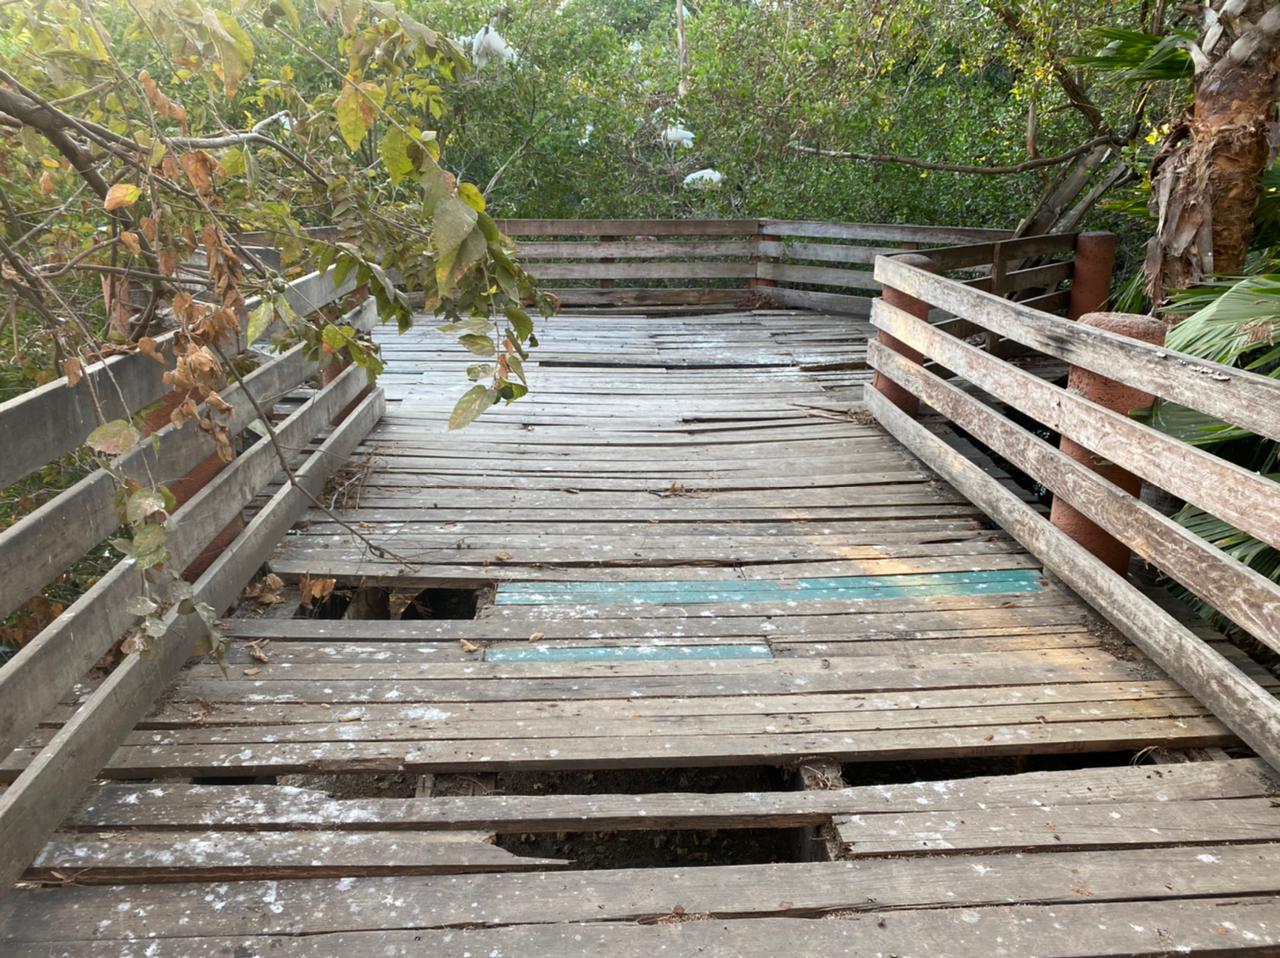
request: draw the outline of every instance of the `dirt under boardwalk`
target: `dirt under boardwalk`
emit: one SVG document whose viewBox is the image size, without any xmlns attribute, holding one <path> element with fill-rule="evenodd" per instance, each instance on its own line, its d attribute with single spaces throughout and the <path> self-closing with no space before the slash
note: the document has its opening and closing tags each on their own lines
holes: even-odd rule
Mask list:
<svg viewBox="0 0 1280 958">
<path fill-rule="evenodd" d="M 318 512 L 281 544 L 271 565 L 282 576 L 338 580 L 322 618 L 244 610 L 230 623 L 237 642 L 227 677 L 215 663 L 191 666 L 112 759 L 102 783 L 51 842 L 30 877 L 44 881 L 0 901 L 4 955 L 689 955 L 1032 955 L 1263 953 L 1280 947 L 1280 815 L 1271 774 L 1255 759 L 1131 765 L 1151 745 L 1173 751 L 1235 745 L 1223 726 L 1042 573 L 1033 558 L 857 412 L 866 324 L 803 312 L 695 315 L 579 314 L 554 319 L 529 373 L 534 396 L 455 434 L 442 427 L 467 360 L 428 332 L 385 341 L 392 409 L 334 495 L 346 519 L 395 555 L 377 557 Z M 402 776 L 388 786 L 335 795 L 372 771 Z"/>
</svg>

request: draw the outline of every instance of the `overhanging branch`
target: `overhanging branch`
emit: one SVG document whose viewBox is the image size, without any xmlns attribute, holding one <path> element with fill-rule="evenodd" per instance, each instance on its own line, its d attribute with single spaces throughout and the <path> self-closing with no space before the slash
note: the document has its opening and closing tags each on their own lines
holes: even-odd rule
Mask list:
<svg viewBox="0 0 1280 958">
<path fill-rule="evenodd" d="M 896 164 L 931 171 L 983 175 L 1014 175 L 1067 162 L 1103 144 L 1123 145 L 1124 140 L 1112 132 L 1093 138 L 1068 151 L 1052 156 L 1035 159 L 1012 165 L 982 166 L 929 161 L 918 158 L 892 154 L 878 154 L 850 151 L 822 149 L 794 142 L 789 144 L 789 148 L 802 153 L 826 157 L 875 163 Z"/>
</svg>

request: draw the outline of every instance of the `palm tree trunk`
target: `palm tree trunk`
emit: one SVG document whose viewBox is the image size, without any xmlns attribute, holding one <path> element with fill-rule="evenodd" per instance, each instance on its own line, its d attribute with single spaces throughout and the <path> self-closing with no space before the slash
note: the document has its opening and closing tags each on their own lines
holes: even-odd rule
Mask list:
<svg viewBox="0 0 1280 958">
<path fill-rule="evenodd" d="M 1171 291 L 1195 285 L 1213 274 L 1237 274 L 1243 270 L 1260 193 L 1258 180 L 1273 160 L 1276 105 L 1280 92 L 1280 0 L 1249 0 L 1236 18 L 1227 10 L 1239 3 L 1218 3 L 1223 16 L 1210 9 L 1201 46 L 1191 51 L 1197 67 L 1194 102 L 1187 116 L 1168 138 L 1153 177 L 1153 209 L 1158 217 L 1157 232 L 1149 243 L 1146 266 L 1149 290 L 1154 304 L 1159 308 Z"/>
</svg>

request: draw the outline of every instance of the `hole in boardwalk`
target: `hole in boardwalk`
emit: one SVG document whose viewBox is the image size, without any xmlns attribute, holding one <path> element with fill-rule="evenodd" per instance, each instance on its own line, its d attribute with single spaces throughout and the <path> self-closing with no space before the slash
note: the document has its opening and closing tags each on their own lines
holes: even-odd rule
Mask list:
<svg viewBox="0 0 1280 958">
<path fill-rule="evenodd" d="M 630 868 L 685 867 L 761 864 L 799 861 L 802 829 L 709 829 L 705 830 L 674 830 L 524 834 L 497 835 L 498 846 L 520 856 L 572 859 L 572 868 L 581 870 Z"/>
<path fill-rule="evenodd" d="M 540 772 L 497 772 L 496 791 L 501 794 L 524 795 L 644 794 L 666 792 L 714 793 L 778 791 L 790 788 L 791 784 L 787 773 L 781 769 L 763 766 L 744 767 L 564 770 Z"/>
<path fill-rule="evenodd" d="M 492 582 L 473 586 L 459 587 L 431 587 L 407 590 L 376 586 L 365 586 L 357 588 L 332 588 L 324 595 L 311 597 L 310 603 L 301 605 L 295 612 L 295 618 L 314 619 L 381 620 L 472 620 L 478 612 L 491 602 L 496 588 Z"/>
<path fill-rule="evenodd" d="M 996 776 L 1007 776 L 1030 772 L 1125 766 L 1131 763 L 1135 755 L 1132 751 L 1118 752 L 1095 752 L 944 759 L 903 762 L 871 762 L 846 764 L 843 768 L 844 779 L 851 786 L 884 785 Z"/>
<path fill-rule="evenodd" d="M 444 619 L 474 619 L 482 603 L 487 588 L 425 588 L 411 598 L 398 617 L 403 620 Z"/>
<path fill-rule="evenodd" d="M 673 829 L 656 828 L 639 830 L 548 832 L 497 835 L 497 845 L 524 857 L 572 858 L 574 869 L 596 869 L 759 864 L 805 860 L 812 834 L 804 828 L 755 828 Z M 579 770 L 540 772 L 498 772 L 494 780 L 495 792 L 508 795 L 637 795 L 667 793 L 763 793 L 794 788 L 791 774 L 778 768 L 753 767 Z"/>
</svg>

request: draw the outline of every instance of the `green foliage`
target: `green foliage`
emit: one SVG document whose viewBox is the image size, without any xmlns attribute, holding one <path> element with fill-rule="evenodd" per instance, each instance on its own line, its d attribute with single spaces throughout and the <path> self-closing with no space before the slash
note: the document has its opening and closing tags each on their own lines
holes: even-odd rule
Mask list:
<svg viewBox="0 0 1280 958">
<path fill-rule="evenodd" d="M 1169 348 L 1200 358 L 1280 379 L 1280 272 L 1262 272 L 1280 266 L 1272 250 L 1258 250 L 1251 260 L 1256 274 L 1233 280 L 1224 280 L 1179 295 L 1175 300 L 1176 309 L 1196 311 L 1171 329 L 1165 343 Z M 1158 399 L 1150 414 L 1150 424 L 1182 440 L 1211 450 L 1228 460 L 1279 481 L 1275 468 L 1280 459 L 1280 444 L 1197 411 Z M 1181 524 L 1264 576 L 1280 582 L 1280 550 L 1189 504 L 1173 517 Z M 1222 623 L 1227 624 L 1213 609 L 1189 594 L 1187 598 Z"/>
<path fill-rule="evenodd" d="M 1116 73 L 1121 79 L 1135 81 L 1189 80 L 1193 77 L 1194 67 L 1186 45 L 1197 40 L 1196 32 L 1185 30 L 1174 30 L 1161 37 L 1141 31 L 1102 26 L 1091 32 L 1092 39 L 1105 44 L 1096 54 L 1073 57 L 1071 63 L 1091 70 Z"/>
<path fill-rule="evenodd" d="M 1066 106 L 1054 76 L 1054 61 L 1094 48 L 1090 30 L 1101 24 L 1139 20 L 1140 4 L 1036 2 L 1013 8 L 1028 34 L 1020 40 L 1007 30 L 996 3 L 834 4 L 811 0 L 776 5 L 706 0 L 688 12 L 689 92 L 679 96 L 673 5 L 636 1 L 621 8 L 591 0 L 567 0 L 551 9 L 536 0 L 513 0 L 500 31 L 521 54 L 516 66 L 484 69 L 443 90 L 448 109 L 438 128 L 453 170 L 486 188 L 489 208 L 504 216 L 558 217 L 765 216 L 1015 226 L 1055 170 L 1005 177 L 939 173 L 811 155 L 796 150 L 794 144 L 995 165 L 1025 161 L 1027 112 L 1033 102 L 1039 110 L 1037 147 L 1044 156 L 1070 148 L 1089 135 L 1079 116 Z M 414 13 L 464 38 L 487 23 L 493 6 L 476 0 L 414 0 Z M 1096 91 L 1101 105 L 1126 122 L 1133 97 L 1117 83 Z M 684 176 L 708 166 L 725 174 L 721 190 L 697 191 L 682 187 Z M 665 127 L 677 123 L 696 134 L 692 150 L 663 143 Z"/>
</svg>

